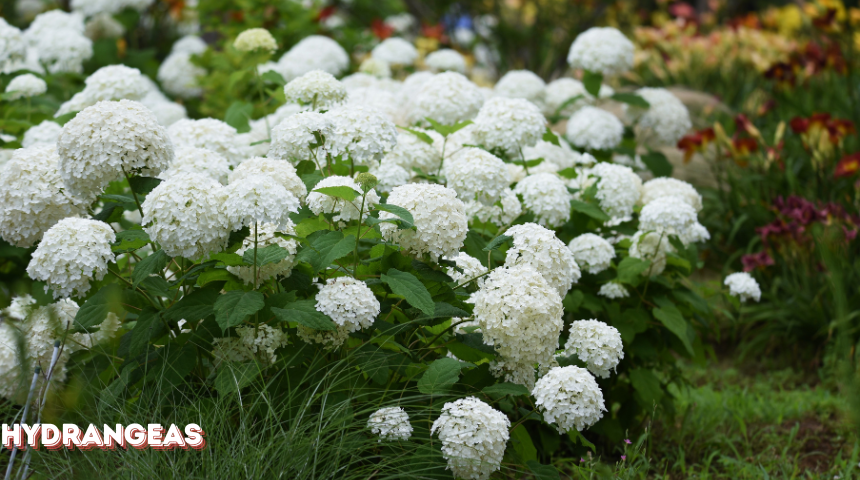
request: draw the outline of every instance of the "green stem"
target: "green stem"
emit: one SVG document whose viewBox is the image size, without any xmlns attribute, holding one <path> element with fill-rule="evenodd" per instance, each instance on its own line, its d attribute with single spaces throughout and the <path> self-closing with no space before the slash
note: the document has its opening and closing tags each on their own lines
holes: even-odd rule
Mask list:
<svg viewBox="0 0 860 480">
<path fill-rule="evenodd" d="M 254 227 L 254 250 L 253 261 L 254 259 L 253 268 L 254 290 L 256 290 L 258 285 L 257 270 L 257 260 L 258 238 L 258 222 L 255 222 Z"/>
<path fill-rule="evenodd" d="M 263 89 L 263 82 L 261 77 L 257 66 L 252 69 L 254 69 L 255 75 L 257 79 L 258 92 L 260 97 L 261 107 L 264 111 L 263 112 L 263 118 L 265 122 L 267 130 L 267 138 L 271 140 L 271 128 L 268 119 L 268 115 L 266 115 L 265 108 L 266 101 Z"/>
<path fill-rule="evenodd" d="M 356 237 L 354 249 L 354 256 L 355 258 L 353 272 L 353 277 L 356 278 L 357 272 L 357 268 L 359 261 L 358 248 L 360 239 L 360 235 Z M 357 233 L 360 233 L 360 228 L 362 224 L 363 216 L 363 210 L 365 203 L 367 193 L 363 192 L 361 206 L 359 210 L 358 224 L 358 228 Z"/>
<path fill-rule="evenodd" d="M 141 204 L 133 187 L 131 186 L 130 177 L 123 167 L 122 170 L 129 184 L 129 187 L 132 193 L 133 198 L 140 214 L 142 219 L 144 215 Z"/>
</svg>

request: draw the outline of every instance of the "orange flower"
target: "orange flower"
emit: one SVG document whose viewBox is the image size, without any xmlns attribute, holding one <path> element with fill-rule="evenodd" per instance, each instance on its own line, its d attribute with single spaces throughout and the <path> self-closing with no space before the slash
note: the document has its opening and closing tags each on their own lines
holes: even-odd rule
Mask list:
<svg viewBox="0 0 860 480">
<path fill-rule="evenodd" d="M 840 178 L 850 176 L 856 174 L 860 169 L 860 152 L 848 155 L 847 155 L 842 158 L 837 165 L 834 172 L 834 178 Z"/>
<path fill-rule="evenodd" d="M 708 144 L 715 139 L 715 132 L 713 128 L 708 128 L 695 132 L 680 139 L 677 145 L 678 148 L 684 151 L 684 163 L 689 163 L 694 153 L 704 151 Z"/>
</svg>

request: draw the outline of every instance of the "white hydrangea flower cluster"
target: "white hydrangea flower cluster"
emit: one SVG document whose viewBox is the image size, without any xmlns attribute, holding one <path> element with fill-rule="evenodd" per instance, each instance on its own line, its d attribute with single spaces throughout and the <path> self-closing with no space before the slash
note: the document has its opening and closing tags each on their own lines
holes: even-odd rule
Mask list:
<svg viewBox="0 0 860 480">
<path fill-rule="evenodd" d="M 384 40 L 374 47 L 371 52 L 371 56 L 376 59 L 381 60 L 391 65 L 408 66 L 414 64 L 418 56 L 418 51 L 410 42 L 398 37 L 391 37 Z"/>
<path fill-rule="evenodd" d="M 570 118 L 567 124 L 566 137 L 576 147 L 598 150 L 613 149 L 621 143 L 624 131 L 624 125 L 616 116 L 609 112 L 596 107 L 584 106 L 575 112 Z"/>
<path fill-rule="evenodd" d="M 313 159 L 313 153 L 310 146 L 317 143 L 315 132 L 319 135 L 326 136 L 330 133 L 331 126 L 328 116 L 315 112 L 302 112 L 288 117 L 271 129 L 271 142 L 268 155 L 275 158 L 296 163 L 300 161 Z"/>
<path fill-rule="evenodd" d="M 350 90 L 347 104 L 353 106 L 362 106 L 375 109 L 384 115 L 393 122 L 399 118 L 400 114 L 401 108 L 398 104 L 398 98 L 395 93 L 377 86 L 355 88 Z"/>
<path fill-rule="evenodd" d="M 391 70 L 390 66 L 387 62 L 377 58 L 369 57 L 362 61 L 359 67 L 359 73 L 363 73 L 378 78 L 391 78 Z"/>
<path fill-rule="evenodd" d="M 7 23 L 5 19 L 0 18 L 0 70 L 4 73 L 11 73 L 21 61 L 23 61 L 27 53 L 27 45 L 24 40 L 21 30 Z"/>
<path fill-rule="evenodd" d="M 513 237 L 512 246 L 507 252 L 505 266 L 512 267 L 519 265 L 529 265 L 541 274 L 550 286 L 556 290 L 560 298 L 564 297 L 573 284 L 579 280 L 581 273 L 573 254 L 569 248 L 560 240 L 556 237 L 555 232 L 535 223 L 526 223 L 521 225 L 517 225 L 507 230 L 504 234 Z"/>
<path fill-rule="evenodd" d="M 476 200 L 485 204 L 491 205 L 500 199 L 502 192 L 508 188 L 508 178 L 504 162 L 499 158 L 484 150 L 477 148 L 466 148 L 460 151 L 444 164 L 443 171 L 447 186 L 457 192 L 459 198 L 465 200 Z"/>
<path fill-rule="evenodd" d="M 28 44 L 37 53 L 31 68 L 29 58 L 22 67 L 42 72 L 41 65 L 45 65 L 49 73 L 60 73 L 64 72 L 83 73 L 83 63 L 93 56 L 93 42 L 84 35 L 85 30 L 84 17 L 76 12 L 70 14 L 58 9 L 42 13 L 37 16 L 22 35 Z"/>
<path fill-rule="evenodd" d="M 226 337 L 214 339 L 212 352 L 214 357 L 214 363 L 216 367 L 225 362 L 236 363 L 258 360 L 268 365 L 274 364 L 277 360 L 276 350 L 288 345 L 289 336 L 283 331 L 266 324 L 262 324 L 256 327 L 250 326 L 239 326 L 235 329 L 238 337 Z"/>
<path fill-rule="evenodd" d="M 458 199 L 455 191 L 440 185 L 432 184 L 407 184 L 393 189 L 387 200 L 388 204 L 396 205 L 405 209 L 412 214 L 416 230 L 400 230 L 396 225 L 389 223 L 380 223 L 379 228 L 384 239 L 397 244 L 406 251 L 419 256 L 428 254 L 434 262 L 440 257 L 453 255 L 460 250 L 468 232 L 468 223 L 463 202 Z M 398 218 L 392 213 L 383 211 L 378 215 L 381 220 Z"/>
<path fill-rule="evenodd" d="M 442 451 L 454 476 L 466 479 L 485 480 L 494 472 L 499 470 L 509 436 L 510 420 L 502 413 L 473 396 L 444 404 L 440 417 L 435 420 L 431 428 L 431 433 L 438 435 L 442 443 Z"/>
<path fill-rule="evenodd" d="M 93 200 L 109 182 L 121 179 L 126 175 L 137 174 L 145 176 L 156 176 L 168 167 L 174 158 L 173 145 L 164 128 L 159 124 L 151 111 L 137 101 L 121 100 L 117 101 L 103 101 L 86 108 L 65 125 L 57 141 L 57 151 L 60 157 L 59 167 L 64 183 L 72 194 L 87 200 Z"/>
<path fill-rule="evenodd" d="M 289 224 L 289 214 L 298 212 L 300 205 L 299 199 L 275 179 L 265 175 L 256 174 L 243 177 L 225 187 L 224 194 L 226 198 L 223 205 L 228 220 L 229 230 L 238 230 L 245 226 L 251 227 L 256 223 L 273 223 L 280 226 Z"/>
<path fill-rule="evenodd" d="M 603 238 L 598 235 L 591 233 L 585 233 L 576 237 L 570 242 L 569 247 L 574 256 L 577 264 L 583 267 L 591 274 L 597 274 L 609 268 L 612 260 L 616 255 L 613 245 Z"/>
<path fill-rule="evenodd" d="M 277 71 L 288 81 L 314 70 L 321 70 L 336 76 L 341 74 L 349 68 L 349 55 L 335 40 L 321 35 L 311 35 L 301 40 L 280 58 L 277 64 Z"/>
<path fill-rule="evenodd" d="M 16 150 L 12 155 L 12 159 L 0 169 L 0 236 L 9 243 L 21 247 L 29 247 L 41 239 L 44 233 L 62 219 L 86 213 L 84 207 L 79 200 L 69 195 L 64 189 L 64 184 L 58 170 L 59 157 L 54 146 L 49 144 L 38 144 L 31 147 Z"/>
<path fill-rule="evenodd" d="M 358 105 L 347 105 L 330 111 L 325 114 L 329 119 L 331 127 L 331 133 L 326 139 L 327 146 L 332 156 L 342 155 L 345 160 L 348 156 L 357 165 L 364 165 L 369 166 L 380 161 L 386 152 L 391 150 L 396 144 L 397 138 L 397 129 L 391 120 L 374 108 Z"/>
<path fill-rule="evenodd" d="M 111 245 L 115 240 L 115 234 L 111 227 L 103 222 L 75 217 L 68 217 L 58 222 L 46 231 L 27 268 L 27 272 L 31 279 L 43 281 L 53 290 L 54 298 L 65 298 L 71 296 L 83 296 L 90 288 L 90 281 L 100 281 L 108 271 L 108 263 L 113 262 L 115 257 L 111 250 Z"/>
<path fill-rule="evenodd" d="M 724 281 L 724 285 L 729 287 L 731 295 L 738 297 L 741 302 L 745 302 L 748 300 L 760 301 L 761 293 L 760 287 L 756 280 L 747 272 L 739 272 L 728 275 Z"/>
<path fill-rule="evenodd" d="M 534 146 L 542 137 L 546 128 L 546 121 L 541 112 L 532 102 L 519 98 L 494 97 L 484 103 L 474 121 L 473 136 L 478 143 L 489 149 L 501 149 L 509 155 L 518 157 L 522 148 Z"/>
<path fill-rule="evenodd" d="M 626 288 L 622 285 L 618 283 L 614 282 L 608 282 L 610 283 L 603 284 L 599 290 L 597 295 L 603 296 L 610 299 L 618 299 L 625 298 L 629 297 L 629 293 Z"/>
<path fill-rule="evenodd" d="M 544 109 L 545 101 L 546 84 L 541 78 L 531 71 L 525 70 L 511 70 L 501 77 L 495 85 L 493 89 L 493 94 L 499 97 L 526 99 L 540 109 Z"/>
<path fill-rule="evenodd" d="M 632 42 L 628 39 L 617 29 L 610 27 L 593 27 L 578 35 L 571 46 L 567 59 L 569 64 L 576 69 L 581 69 L 609 76 L 620 74 L 630 70 L 633 66 L 635 48 Z"/>
<path fill-rule="evenodd" d="M 480 261 L 464 252 L 459 252 L 457 255 L 448 257 L 447 259 L 454 262 L 457 268 L 462 269 L 462 273 L 453 267 L 447 267 L 447 273 L 454 281 L 458 285 L 466 281 L 469 281 L 483 274 L 487 273 L 487 268 L 482 265 Z M 477 283 L 478 287 L 482 287 L 485 277 L 477 278 Z"/>
<path fill-rule="evenodd" d="M 32 372 L 39 365 L 44 371 L 50 366 L 53 355 L 54 343 L 64 337 L 68 326 L 72 324 L 79 308 L 75 302 L 69 299 L 63 299 L 54 304 L 37 308 L 34 299 L 28 295 L 23 297 L 17 297 L 12 300 L 12 305 L 2 311 L 8 318 L 0 324 L 0 395 L 16 403 L 24 403 L 30 385 Z M 119 329 L 121 325 L 117 316 L 111 313 L 98 325 L 99 330 L 92 333 L 76 333 L 69 335 L 67 340 L 56 361 L 51 378 L 53 386 L 62 385 L 67 375 L 67 363 L 73 353 L 83 348 L 90 348 L 111 338 Z M 37 390 L 43 388 L 46 376 L 41 374 L 36 385 Z M 23 343 L 27 357 L 22 359 L 19 355 L 19 341 Z"/>
<path fill-rule="evenodd" d="M 250 52 L 258 50 L 273 52 L 277 49 L 277 42 L 268 30 L 261 28 L 252 28 L 244 31 L 238 35 L 233 44 L 234 48 L 239 51 L 244 52 Z"/>
<path fill-rule="evenodd" d="M 483 286 L 471 297 L 475 304 L 473 315 L 480 326 L 485 344 L 493 345 L 510 369 L 519 365 L 530 365 L 549 362 L 558 346 L 558 338 L 563 326 L 563 307 L 556 289 L 551 287 L 540 273 L 527 264 L 514 267 L 498 267 L 487 276 Z"/>
<path fill-rule="evenodd" d="M 311 105 L 314 111 L 329 110 L 340 105 L 347 100 L 347 91 L 344 85 L 336 79 L 331 74 L 321 70 L 314 70 L 290 81 L 284 88 L 286 101 L 307 105 Z"/>
<path fill-rule="evenodd" d="M 328 316 L 340 327 L 345 327 L 349 333 L 372 326 L 376 317 L 380 312 L 381 305 L 371 290 L 364 282 L 348 277 L 329 278 L 326 284 L 320 287 L 320 291 L 316 296 L 316 310 Z"/>
<path fill-rule="evenodd" d="M 678 236 L 685 245 L 709 240 L 710 235 L 706 228 L 698 222 L 695 208 L 690 205 L 691 201 L 690 196 L 683 196 L 670 195 L 659 197 L 647 203 L 640 213 L 640 230 L 652 230 Z"/>
<path fill-rule="evenodd" d="M 379 442 L 386 441 L 408 441 L 412 434 L 413 429 L 409 421 L 409 417 L 405 410 L 401 407 L 386 407 L 378 410 L 371 415 L 368 420 L 367 426 L 373 434 L 379 435 Z"/>
<path fill-rule="evenodd" d="M 291 164 L 287 162 L 279 160 L 260 157 L 254 157 L 245 160 L 234 169 L 229 175 L 229 183 L 234 183 L 242 181 L 247 178 L 254 175 L 260 175 L 268 177 L 274 180 L 295 196 L 299 200 L 304 199 L 307 193 L 307 188 L 297 174 L 295 167 Z"/>
<path fill-rule="evenodd" d="M 447 71 L 453 71 L 458 73 L 465 74 L 467 67 L 465 59 L 462 54 L 452 49 L 441 49 L 430 53 L 426 57 L 424 61 L 428 68 L 435 73 Z"/>
<path fill-rule="evenodd" d="M 149 84 L 138 69 L 120 65 L 111 65 L 100 68 L 85 80 L 85 86 L 83 90 L 77 93 L 69 100 L 61 105 L 55 115 L 57 117 L 76 111 L 80 111 L 101 101 L 128 99 L 138 101 L 145 97 L 150 90 Z"/>
<path fill-rule="evenodd" d="M 313 329 L 300 324 L 297 327 L 297 336 L 306 343 L 311 344 L 320 344 L 325 350 L 332 350 L 341 346 L 347 339 L 350 333 L 346 326 L 339 326 L 334 330 L 325 331 Z"/>
<path fill-rule="evenodd" d="M 94 41 L 105 39 L 115 39 L 124 35 L 126 31 L 125 27 L 111 15 L 107 13 L 100 13 L 88 19 L 85 26 L 85 35 L 90 39 Z"/>
<path fill-rule="evenodd" d="M 548 141 L 538 140 L 534 146 L 528 147 L 524 147 L 522 152 L 524 160 L 534 160 L 542 158 L 543 162 L 534 167 L 529 167 L 529 172 L 533 174 L 538 173 L 553 173 L 580 165 L 594 162 L 593 156 L 587 153 L 581 154 L 571 149 L 567 142 L 560 138 L 558 146 Z"/>
<path fill-rule="evenodd" d="M 10 100 L 41 95 L 47 91 L 47 85 L 45 81 L 38 77 L 32 74 L 24 74 L 15 77 L 10 81 L 5 90 L 8 95 L 7 98 Z"/>
<path fill-rule="evenodd" d="M 491 205 L 487 205 L 478 201 L 473 200 L 465 202 L 466 212 L 468 218 L 476 218 L 482 222 L 489 222 L 501 227 L 513 223 L 523 212 L 522 205 L 516 195 L 509 189 L 503 190 L 499 201 Z"/>
<path fill-rule="evenodd" d="M 280 237 L 275 233 L 282 233 L 292 235 L 296 234 L 293 223 L 289 221 L 283 228 L 271 223 L 258 224 L 256 233 L 254 227 L 251 227 L 251 234 L 244 240 L 242 245 L 235 253 L 242 256 L 246 251 L 253 251 L 255 243 L 254 235 L 257 235 L 256 248 L 260 249 L 272 245 L 277 245 L 287 250 L 288 254 L 281 262 L 271 263 L 257 267 L 257 279 L 254 283 L 254 266 L 228 266 L 227 270 L 241 279 L 246 284 L 253 284 L 258 288 L 263 282 L 276 277 L 289 277 L 296 263 L 295 258 L 298 248 L 298 240 Z"/>
<path fill-rule="evenodd" d="M 629 256 L 635 258 L 651 261 L 649 269 L 643 272 L 642 276 L 653 276 L 661 274 L 666 269 L 667 259 L 667 253 L 675 251 L 669 242 L 668 235 L 652 231 L 648 232 L 638 231 L 631 239 L 632 244 L 629 249 Z"/>
<path fill-rule="evenodd" d="M 636 204 L 641 196 L 642 183 L 641 179 L 630 167 L 602 162 L 589 169 L 589 175 L 597 178 L 597 192 L 595 197 L 599 202 L 601 209 L 609 215 L 618 218 L 624 218 L 631 215 Z"/>
<path fill-rule="evenodd" d="M 194 55 L 198 55 L 204 53 L 208 47 L 205 41 L 202 40 L 199 36 L 193 35 L 186 35 L 174 42 L 171 48 L 171 53 L 185 53 Z"/>
<path fill-rule="evenodd" d="M 75 12 L 79 12 L 88 18 L 100 14 L 116 14 L 127 8 L 131 8 L 140 12 L 145 10 L 154 3 L 155 0 L 71 0 L 71 7 Z"/>
<path fill-rule="evenodd" d="M 372 174 L 377 178 L 378 183 L 375 188 L 378 192 L 388 194 L 396 187 L 409 183 L 411 175 L 406 169 L 389 160 L 385 156 L 378 166 L 372 166 L 368 172 Z"/>
<path fill-rule="evenodd" d="M 585 362 L 589 371 L 602 378 L 608 378 L 612 369 L 616 368 L 620 360 L 624 358 L 622 339 L 617 329 L 597 320 L 581 320 L 573 322 L 570 327 L 568 340 L 565 346 L 565 355 L 576 355 L 581 361 Z"/>
<path fill-rule="evenodd" d="M 166 92 L 170 94 L 184 99 L 195 98 L 202 95 L 203 89 L 199 85 L 198 78 L 202 77 L 206 75 L 206 69 L 194 64 L 191 58 L 193 54 L 188 52 L 173 52 L 166 58 L 159 67 L 157 74 L 157 78 Z"/>
<path fill-rule="evenodd" d="M 678 142 L 693 126 L 687 108 L 677 97 L 667 90 L 662 88 L 651 88 L 645 87 L 635 92 L 649 103 L 649 108 L 639 116 L 638 127 L 652 134 L 660 145 L 675 146 Z M 628 112 L 636 109 L 628 108 Z"/>
<path fill-rule="evenodd" d="M 521 195 L 525 206 L 529 210 L 536 216 L 537 223 L 543 226 L 552 228 L 563 224 L 570 219 L 570 202 L 572 198 L 564 182 L 557 175 L 549 173 L 538 173 L 528 176 L 517 184 L 513 191 L 516 195 Z"/>
<path fill-rule="evenodd" d="M 426 130 L 415 127 L 414 131 L 429 136 L 433 143 L 429 144 L 414 133 L 404 130 L 398 131 L 397 143 L 393 149 L 385 156 L 385 160 L 389 161 L 407 170 L 411 175 L 415 168 L 427 174 L 438 174 L 442 161 L 441 149 L 446 140 L 441 135 L 433 130 Z"/>
<path fill-rule="evenodd" d="M 229 162 L 222 156 L 217 153 L 207 149 L 188 146 L 176 148 L 174 161 L 170 164 L 169 168 L 161 173 L 158 178 L 165 180 L 169 179 L 177 175 L 186 174 L 201 174 L 217 181 L 222 184 L 227 184 L 228 175 L 231 173 Z"/>
<path fill-rule="evenodd" d="M 557 113 L 565 117 L 569 117 L 584 106 L 591 105 L 595 99 L 587 92 L 583 83 L 576 79 L 564 77 L 553 81 L 548 84 L 545 89 L 545 97 L 544 114 L 548 116 L 554 115 Z M 565 105 L 567 102 L 579 96 L 579 98 Z"/>
<path fill-rule="evenodd" d="M 30 128 L 25 132 L 21 143 L 23 148 L 27 148 L 39 144 L 48 144 L 52 146 L 56 144 L 57 139 L 62 131 L 62 126 L 50 120 L 46 120 Z"/>
<path fill-rule="evenodd" d="M 189 119 L 180 120 L 171 125 L 167 131 L 175 147 L 190 147 L 205 148 L 211 150 L 227 159 L 231 166 L 237 166 L 248 154 L 247 149 L 243 148 L 238 139 L 236 129 L 222 121 L 210 118 L 193 120 Z"/>
<path fill-rule="evenodd" d="M 152 111 L 161 125 L 168 127 L 180 120 L 188 118 L 187 112 L 184 106 L 168 99 L 165 95 L 158 90 L 154 83 L 152 83 L 150 92 L 139 101 Z"/>
<path fill-rule="evenodd" d="M 352 202 L 312 190 L 307 197 L 307 206 L 316 216 L 322 213 L 337 214 L 333 220 L 345 222 L 359 218 L 360 210 L 362 206 L 362 197 L 359 193 Z M 339 187 L 343 186 L 351 188 L 358 193 L 363 192 L 351 177 L 333 175 L 323 179 L 315 186 L 315 190 L 330 187 Z M 372 188 L 366 195 L 364 203 L 365 216 L 369 210 L 381 200 L 379 196 Z"/>
<path fill-rule="evenodd" d="M 451 71 L 434 75 L 430 78 L 424 80 L 408 98 L 409 104 L 407 108 L 407 121 L 411 124 L 424 124 L 428 118 L 445 125 L 451 125 L 475 118 L 484 102 L 484 97 L 478 87 L 461 74 Z M 408 86 L 404 82 L 403 91 L 410 92 Z"/>
<path fill-rule="evenodd" d="M 646 205 L 654 200 L 662 197 L 671 196 L 680 197 L 698 212 L 702 211 L 702 197 L 691 184 L 684 181 L 669 177 L 658 177 L 644 183 L 642 187 L 642 195 L 640 201 L 641 205 Z"/>
<path fill-rule="evenodd" d="M 542 411 L 545 421 L 556 424 L 559 433 L 566 433 L 574 429 L 581 431 L 593 425 L 602 418 L 605 407 L 602 393 L 593 376 L 585 369 L 574 366 L 553 368 L 537 382 L 532 392 L 537 407 Z"/>
<path fill-rule="evenodd" d="M 226 247 L 230 231 L 227 215 L 223 206 L 226 193 L 222 185 L 204 173 L 185 172 L 174 175 L 161 183 L 148 194 L 142 205 L 144 229 L 153 241 L 157 242 L 168 255 L 196 259 L 222 250 Z"/>
</svg>

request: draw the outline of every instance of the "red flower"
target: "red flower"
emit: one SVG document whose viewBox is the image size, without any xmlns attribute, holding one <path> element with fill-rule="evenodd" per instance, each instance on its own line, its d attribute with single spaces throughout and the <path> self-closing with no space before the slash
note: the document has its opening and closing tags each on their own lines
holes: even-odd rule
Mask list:
<svg viewBox="0 0 860 480">
<path fill-rule="evenodd" d="M 424 24 L 422 27 L 422 35 L 426 37 L 433 38 L 441 41 L 444 35 L 444 26 L 441 24 L 430 25 Z"/>
<path fill-rule="evenodd" d="M 678 148 L 684 151 L 684 162 L 688 163 L 694 153 L 704 151 L 708 144 L 715 139 L 715 133 L 713 128 L 706 128 L 706 129 L 698 131 L 692 134 L 687 135 L 680 139 L 677 145 Z"/>
<path fill-rule="evenodd" d="M 685 2 L 678 2 L 670 6 L 668 10 L 670 14 L 678 18 L 694 22 L 697 20 L 697 15 L 695 9 L 689 4 Z"/>
<path fill-rule="evenodd" d="M 747 272 L 751 271 L 757 268 L 764 268 L 774 264 L 774 261 L 767 251 L 758 252 L 760 253 L 744 255 L 741 260 L 742 262 L 744 271 Z"/>
<path fill-rule="evenodd" d="M 380 19 L 377 18 L 372 20 L 371 25 L 371 30 L 374 35 L 381 40 L 385 40 L 394 34 L 394 28 L 386 24 Z"/>
<path fill-rule="evenodd" d="M 834 174 L 835 179 L 855 175 L 860 169 L 860 152 L 844 156 L 838 163 L 835 169 Z"/>
</svg>

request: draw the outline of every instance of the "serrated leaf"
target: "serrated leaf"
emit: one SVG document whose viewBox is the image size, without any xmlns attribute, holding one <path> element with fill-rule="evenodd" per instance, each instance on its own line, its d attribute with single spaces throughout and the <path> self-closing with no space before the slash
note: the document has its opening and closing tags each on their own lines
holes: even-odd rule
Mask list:
<svg viewBox="0 0 860 480">
<path fill-rule="evenodd" d="M 694 356 L 694 352 L 693 347 L 687 334 L 688 324 L 679 310 L 670 302 L 665 302 L 661 307 L 653 310 L 652 314 L 656 318 L 671 332 L 678 338 L 691 356 Z"/>
<path fill-rule="evenodd" d="M 394 294 L 402 296 L 411 305 L 428 315 L 434 315 L 435 307 L 432 297 L 427 289 L 415 276 L 410 273 L 391 268 L 386 274 L 381 275 L 381 281 L 389 286 Z"/>
<path fill-rule="evenodd" d="M 614 93 L 611 98 L 616 101 L 628 104 L 632 106 L 641 108 L 646 109 L 650 107 L 650 104 L 642 97 L 634 93 Z"/>
<path fill-rule="evenodd" d="M 115 253 L 134 251 L 141 248 L 150 242 L 150 238 L 146 232 L 142 230 L 125 230 L 116 234 L 116 241 L 112 247 L 112 251 Z"/>
<path fill-rule="evenodd" d="M 247 386 L 257 378 L 261 371 L 259 366 L 254 362 L 242 364 L 235 364 L 224 362 L 219 369 L 215 382 L 215 389 L 222 395 L 237 393 L 243 388 Z"/>
<path fill-rule="evenodd" d="M 280 262 L 289 256 L 289 251 L 277 244 L 273 244 L 260 248 L 258 246 L 256 253 L 256 262 L 258 266 L 262 266 Z M 255 257 L 253 248 L 248 248 L 242 255 L 243 264 L 253 266 Z"/>
<path fill-rule="evenodd" d="M 487 244 L 483 249 L 483 251 L 487 252 L 495 250 L 502 246 L 505 243 L 514 238 L 503 234 L 496 237 Z"/>
<path fill-rule="evenodd" d="M 603 77 L 602 73 L 585 70 L 583 77 L 583 84 L 585 87 L 587 92 L 595 98 L 599 97 L 599 92 L 603 81 Z"/>
<path fill-rule="evenodd" d="M 311 217 L 303 220 L 296 225 L 295 229 L 297 236 L 303 238 L 307 237 L 313 233 L 322 230 L 330 230 L 330 224 L 320 217 Z"/>
<path fill-rule="evenodd" d="M 344 200 L 350 203 L 362 194 L 351 187 L 346 186 L 334 186 L 330 187 L 323 187 L 312 191 Z"/>
<path fill-rule="evenodd" d="M 493 396 L 501 396 L 508 395 L 517 396 L 524 395 L 528 396 L 530 393 L 526 387 L 522 385 L 511 383 L 501 383 L 492 385 L 483 389 L 482 392 Z"/>
<path fill-rule="evenodd" d="M 557 172 L 556 173 L 561 176 L 568 179 L 572 179 L 577 178 L 578 174 L 578 173 L 575 168 L 567 168 L 561 170 Z"/>
<path fill-rule="evenodd" d="M 649 269 L 651 261 L 632 257 L 625 257 L 619 264 L 617 268 L 617 278 L 619 282 L 632 285 L 638 284 L 641 279 L 641 275 Z"/>
<path fill-rule="evenodd" d="M 433 313 L 428 315 L 423 313 L 414 319 L 420 321 L 443 318 L 444 319 L 458 317 L 467 317 L 472 315 L 468 312 L 444 302 L 436 302 Z"/>
<path fill-rule="evenodd" d="M 398 127 L 414 135 L 421 140 L 426 143 L 432 145 L 433 143 L 433 139 L 427 133 L 412 129 L 405 127 Z"/>
<path fill-rule="evenodd" d="M 523 464 L 537 459 L 537 451 L 527 429 L 521 425 L 519 427 L 515 428 L 510 431 L 510 441 L 515 452 Z"/>
<path fill-rule="evenodd" d="M 338 326 L 326 315 L 316 310 L 314 300 L 303 300 L 289 303 L 282 308 L 274 307 L 270 309 L 277 319 L 283 322 L 295 322 L 311 329 L 325 331 L 334 331 Z"/>
<path fill-rule="evenodd" d="M 479 333 L 470 333 L 464 334 L 456 333 L 455 336 L 456 340 L 470 347 L 483 352 L 486 353 L 495 355 L 495 351 L 494 347 L 484 343 L 483 338 L 483 334 Z"/>
<path fill-rule="evenodd" d="M 220 295 L 213 305 L 216 317 L 216 321 L 221 327 L 223 331 L 240 324 L 249 316 L 261 310 L 264 306 L 264 297 L 260 292 L 254 291 L 246 292 L 239 290 L 233 290 Z"/>
<path fill-rule="evenodd" d="M 136 210 L 137 208 L 136 204 L 132 195 L 124 195 L 106 194 L 102 194 L 99 198 L 103 200 L 106 206 L 108 201 L 116 203 L 126 210 Z"/>
<path fill-rule="evenodd" d="M 526 161 L 520 160 L 516 160 L 512 162 L 515 164 L 524 166 L 528 168 L 533 168 L 539 165 L 544 162 L 544 158 L 539 158 L 535 159 L 527 160 Z"/>
<path fill-rule="evenodd" d="M 412 260 L 412 266 L 423 280 L 444 283 L 451 282 L 454 280 L 448 275 L 442 271 L 434 269 L 428 265 L 418 260 Z"/>
<path fill-rule="evenodd" d="M 573 210 L 577 211 L 597 220 L 604 222 L 610 220 L 610 217 L 597 206 L 592 204 L 573 199 L 570 203 Z"/>
<path fill-rule="evenodd" d="M 243 256 L 233 253 L 228 253 L 223 252 L 219 253 L 210 255 L 210 259 L 217 261 L 222 264 L 226 266 L 240 266 L 244 265 L 244 261 Z"/>
<path fill-rule="evenodd" d="M 560 480 L 560 475 L 557 469 L 552 465 L 544 465 L 535 460 L 529 460 L 525 463 L 529 469 L 535 476 L 536 480 Z"/>
<path fill-rule="evenodd" d="M 160 248 L 159 250 L 144 258 L 135 265 L 132 275 L 133 285 L 136 286 L 144 279 L 153 274 L 156 274 L 164 270 L 171 258 L 162 250 Z"/>
<path fill-rule="evenodd" d="M 224 268 L 217 268 L 205 271 L 199 275 L 195 283 L 200 286 L 204 286 L 212 282 L 219 281 L 235 281 L 239 279 Z"/>
<path fill-rule="evenodd" d="M 129 355 L 134 356 L 144 353 L 151 339 L 157 338 L 164 334 L 166 329 L 160 316 L 160 312 L 153 309 L 146 309 L 139 314 L 137 321 L 133 329 L 130 333 L 131 337 L 129 349 Z"/>
<path fill-rule="evenodd" d="M 469 120 L 452 125 L 444 125 L 428 117 L 424 119 L 426 119 L 433 129 L 444 137 L 446 137 L 473 123 L 473 122 Z"/>
<path fill-rule="evenodd" d="M 351 235 L 344 237 L 342 233 L 338 231 L 326 231 L 324 232 L 317 232 L 308 238 L 310 244 L 301 250 L 296 257 L 296 261 L 309 263 L 315 273 L 320 271 L 326 268 L 336 260 L 352 252 L 355 245 L 355 238 Z"/>
<path fill-rule="evenodd" d="M 185 296 L 164 312 L 163 317 L 170 321 L 177 321 L 184 319 L 189 322 L 196 322 L 210 315 L 214 312 L 214 304 L 219 297 L 221 286 L 218 284 L 212 284 L 206 287 L 196 290 Z"/>
<path fill-rule="evenodd" d="M 461 367 L 461 363 L 455 359 L 447 358 L 441 358 L 434 361 L 424 373 L 417 383 L 418 390 L 422 393 L 429 395 L 439 394 L 447 391 L 458 381 Z"/>
<path fill-rule="evenodd" d="M 225 123 L 236 129 L 237 133 L 246 133 L 251 130 L 249 122 L 253 112 L 253 105 L 247 102 L 241 101 L 234 101 L 228 108 L 225 114 Z"/>
<path fill-rule="evenodd" d="M 543 135 L 542 140 L 550 143 L 556 146 L 560 146 L 559 138 L 548 126 Z"/>
<path fill-rule="evenodd" d="M 644 154 L 640 156 L 641 160 L 656 177 L 671 177 L 673 172 L 673 167 L 664 154 L 657 152 L 649 152 L 651 153 Z"/>
<path fill-rule="evenodd" d="M 414 219 L 411 213 L 406 209 L 396 205 L 388 204 L 378 204 L 374 207 L 378 210 L 385 211 L 393 214 L 397 216 L 403 223 L 402 228 L 405 229 L 412 228 L 414 224 Z"/>
<path fill-rule="evenodd" d="M 262 80 L 282 86 L 286 85 L 286 81 L 281 74 L 273 70 L 269 70 L 261 75 Z"/>
<path fill-rule="evenodd" d="M 122 310 L 121 306 L 122 290 L 120 286 L 116 284 L 108 284 L 100 289 L 97 293 L 88 299 L 80 308 L 75 316 L 74 322 L 76 329 L 86 329 L 101 324 L 110 312 L 119 312 Z"/>
<path fill-rule="evenodd" d="M 163 181 L 159 178 L 136 176 L 129 178 L 128 182 L 131 189 L 139 196 L 148 194 Z"/>
</svg>

